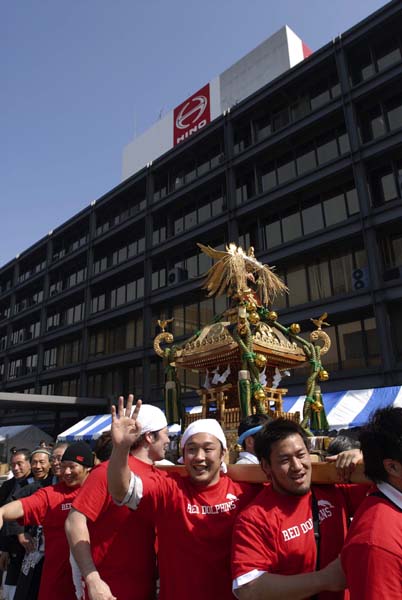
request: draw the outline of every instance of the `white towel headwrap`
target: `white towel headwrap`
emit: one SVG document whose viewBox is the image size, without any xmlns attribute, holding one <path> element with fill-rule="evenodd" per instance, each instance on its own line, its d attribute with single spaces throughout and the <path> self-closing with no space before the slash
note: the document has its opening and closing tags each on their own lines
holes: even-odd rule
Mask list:
<svg viewBox="0 0 402 600">
<path fill-rule="evenodd" d="M 199 419 L 190 424 L 186 429 L 183 434 L 180 442 L 182 450 L 190 437 L 198 433 L 206 433 L 210 434 L 214 436 L 220 441 L 225 451 L 227 448 L 227 443 L 225 435 L 220 424 L 214 419 Z"/>
<path fill-rule="evenodd" d="M 139 411 L 138 416 L 138 421 L 141 426 L 141 434 L 149 432 L 155 432 L 167 427 L 167 421 L 165 415 L 159 408 L 154 406 L 150 404 L 142 404 Z"/>
</svg>

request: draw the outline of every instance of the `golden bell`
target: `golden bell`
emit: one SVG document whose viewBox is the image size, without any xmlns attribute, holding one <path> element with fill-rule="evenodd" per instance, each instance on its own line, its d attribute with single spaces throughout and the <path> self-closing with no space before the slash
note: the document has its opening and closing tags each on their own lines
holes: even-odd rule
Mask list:
<svg viewBox="0 0 402 600">
<path fill-rule="evenodd" d="M 273 311 L 269 311 L 271 312 L 268 312 L 267 317 L 270 321 L 276 321 L 278 319 L 278 315 L 277 312 Z"/>
<path fill-rule="evenodd" d="M 295 334 L 299 334 L 301 330 L 300 325 L 296 323 L 292 323 L 294 324 L 291 324 L 289 330 L 290 328 L 291 333 Z"/>
<path fill-rule="evenodd" d="M 322 381 L 327 381 L 329 378 L 329 374 L 325 369 L 324 371 L 323 369 L 319 371 L 319 379 Z"/>
<path fill-rule="evenodd" d="M 261 353 L 257 353 L 255 357 L 255 363 L 258 368 L 260 368 L 265 367 L 267 362 L 267 358 L 262 354 Z"/>
<path fill-rule="evenodd" d="M 260 321 L 260 317 L 258 313 L 254 311 L 250 313 L 248 318 L 251 323 L 254 324 L 258 323 Z"/>
<path fill-rule="evenodd" d="M 246 308 L 248 312 L 252 312 L 255 311 L 256 307 L 256 304 L 253 302 L 252 301 L 248 301 L 246 304 Z"/>
</svg>

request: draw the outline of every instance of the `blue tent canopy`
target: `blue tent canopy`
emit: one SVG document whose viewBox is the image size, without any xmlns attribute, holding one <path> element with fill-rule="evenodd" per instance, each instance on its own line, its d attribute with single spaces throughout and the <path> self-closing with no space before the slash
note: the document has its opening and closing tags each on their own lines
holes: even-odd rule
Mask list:
<svg viewBox="0 0 402 600">
<path fill-rule="evenodd" d="M 324 393 L 323 400 L 330 429 L 336 430 L 364 425 L 374 410 L 390 405 L 402 407 L 402 387 L 397 386 L 383 388 Z M 105 431 L 109 430 L 111 425 L 111 415 L 96 415 L 88 416 L 59 435 L 57 441 L 76 441 L 80 440 L 91 441 L 96 440 Z M 294 412 L 298 411 L 302 414 L 305 396 L 297 396 L 283 397 L 283 407 L 286 412 Z M 201 412 L 201 406 L 197 407 L 186 407 L 187 411 L 193 413 Z"/>
<path fill-rule="evenodd" d="M 69 442 L 82 440 L 87 441 L 96 440 L 105 431 L 109 430 L 111 426 L 111 415 L 102 415 L 88 416 L 71 427 L 56 437 L 58 441 L 65 441 Z"/>
<path fill-rule="evenodd" d="M 323 400 L 330 429 L 340 429 L 356 427 L 364 425 L 373 411 L 377 409 L 392 405 L 402 407 L 402 387 L 397 386 L 390 387 L 327 393 L 323 393 Z M 294 412 L 298 411 L 302 414 L 305 396 L 298 396 L 284 397 L 283 407 L 285 412 Z"/>
<path fill-rule="evenodd" d="M 110 430 L 111 426 L 111 414 L 107 415 L 100 415 L 88 416 L 57 436 L 57 441 L 63 441 L 70 442 L 83 440 L 89 442 L 94 441 L 100 437 L 103 432 Z M 168 432 L 172 434 L 177 433 L 178 426 L 171 425 Z"/>
<path fill-rule="evenodd" d="M 338 430 L 356 427 L 364 425 L 367 421 L 371 413 L 378 408 L 392 405 L 402 407 L 402 387 L 398 386 L 391 387 L 335 392 L 323 394 L 323 400 L 330 429 L 334 429 Z M 285 397 L 283 399 L 283 410 L 287 412 L 299 412 L 302 416 L 305 395 Z M 192 413 L 201 412 L 202 408 L 200 405 L 185 409 Z"/>
</svg>

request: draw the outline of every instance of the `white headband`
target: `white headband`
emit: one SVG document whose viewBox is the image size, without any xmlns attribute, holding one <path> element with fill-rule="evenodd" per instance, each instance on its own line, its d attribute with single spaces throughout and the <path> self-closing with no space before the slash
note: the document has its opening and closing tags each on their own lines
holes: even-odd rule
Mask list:
<svg viewBox="0 0 402 600">
<path fill-rule="evenodd" d="M 165 416 L 163 412 L 158 408 L 150 404 L 142 404 L 138 414 L 138 421 L 141 426 L 141 434 L 144 434 L 148 432 L 155 432 L 167 427 L 167 421 Z"/>
<path fill-rule="evenodd" d="M 227 444 L 225 435 L 220 424 L 214 419 L 200 419 L 195 421 L 188 426 L 184 432 L 180 442 L 182 450 L 190 437 L 198 433 L 206 433 L 210 434 L 214 436 L 220 441 L 225 451 L 227 448 Z"/>
</svg>

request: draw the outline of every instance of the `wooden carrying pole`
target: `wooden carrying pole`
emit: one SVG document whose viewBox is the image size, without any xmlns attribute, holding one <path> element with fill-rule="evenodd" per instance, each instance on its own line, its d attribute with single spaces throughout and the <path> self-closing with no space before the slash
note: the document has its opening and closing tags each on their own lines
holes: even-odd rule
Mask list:
<svg viewBox="0 0 402 600">
<path fill-rule="evenodd" d="M 228 464 L 228 474 L 233 480 L 254 483 L 262 483 L 267 481 L 266 476 L 259 465 L 246 464 L 234 465 Z M 329 484 L 340 483 L 341 481 L 337 473 L 334 463 L 316 462 L 312 462 L 312 483 L 317 484 Z M 350 481 L 352 483 L 369 483 L 364 474 L 364 466 L 359 464 L 352 475 Z M 165 470 L 169 473 L 176 472 L 183 476 L 188 476 L 184 466 L 173 465 L 175 466 L 160 466 L 159 468 Z"/>
</svg>

